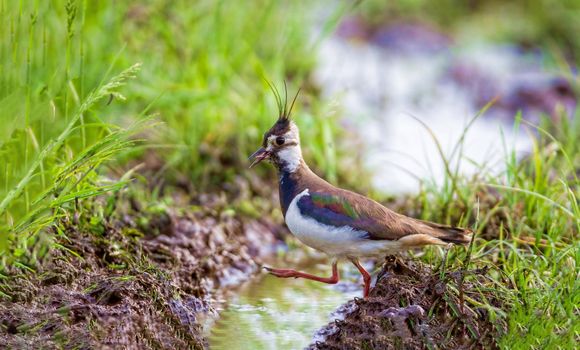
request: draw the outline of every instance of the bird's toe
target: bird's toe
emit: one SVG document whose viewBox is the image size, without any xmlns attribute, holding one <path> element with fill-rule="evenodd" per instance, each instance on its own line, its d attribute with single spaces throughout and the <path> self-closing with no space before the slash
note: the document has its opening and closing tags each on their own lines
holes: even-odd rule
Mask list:
<svg viewBox="0 0 580 350">
<path fill-rule="evenodd" d="M 280 269 L 276 269 L 268 267 L 264 267 L 265 270 L 269 273 L 277 277 L 285 278 L 294 277 L 295 273 L 296 272 L 292 270 Z"/>
</svg>

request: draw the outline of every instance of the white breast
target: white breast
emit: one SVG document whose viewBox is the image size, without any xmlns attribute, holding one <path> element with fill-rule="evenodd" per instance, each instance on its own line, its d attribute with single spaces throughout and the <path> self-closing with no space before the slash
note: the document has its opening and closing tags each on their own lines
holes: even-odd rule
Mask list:
<svg viewBox="0 0 580 350">
<path fill-rule="evenodd" d="M 337 227 L 323 224 L 307 216 L 302 216 L 297 205 L 298 200 L 304 196 L 309 196 L 309 190 L 306 189 L 295 197 L 290 204 L 285 219 L 286 223 L 292 234 L 305 244 L 313 248 L 324 252 L 330 255 L 339 257 L 344 256 L 354 257 L 365 256 L 374 256 L 398 251 L 400 249 L 398 241 L 374 241 L 366 239 L 367 232 L 355 229 L 349 226 Z"/>
</svg>

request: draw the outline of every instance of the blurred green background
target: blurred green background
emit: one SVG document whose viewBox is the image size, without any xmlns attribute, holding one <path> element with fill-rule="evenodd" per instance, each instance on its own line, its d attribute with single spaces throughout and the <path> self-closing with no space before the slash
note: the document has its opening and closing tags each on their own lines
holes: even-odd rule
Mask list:
<svg viewBox="0 0 580 350">
<path fill-rule="evenodd" d="M 310 104 L 309 111 L 297 114 L 304 126 L 303 138 L 311 143 L 308 152 L 331 178 L 335 177 L 332 138 L 337 131 L 330 121 L 313 117 L 325 108 L 309 97 L 313 88 L 307 86 L 306 76 L 314 61 L 311 49 L 315 44 L 309 38 L 308 2 L 278 2 L 154 1 L 141 3 L 76 1 L 37 2 L 17 2 L 3 1 L 0 13 L 7 29 L 1 33 L 0 60 L 1 151 L 0 192 L 0 226 L 5 233 L 18 233 L 18 242 L 50 225 L 53 219 L 75 208 L 76 199 L 112 190 L 115 181 L 103 177 L 121 172 L 102 167 L 103 162 L 114 157 L 117 164 L 132 164 L 146 160 L 157 177 L 164 177 L 166 182 L 188 182 L 198 191 L 219 187 L 247 168 L 246 159 L 261 141 L 261 135 L 276 118 L 277 108 L 266 82 L 270 81 L 281 90 L 286 79 L 290 95 L 303 85 L 300 101 Z M 113 76 L 137 64 L 130 75 L 137 77 L 121 88 L 99 91 Z M 138 125 L 148 115 L 155 127 Z M 93 91 L 98 99 L 82 107 Z M 2 248 L 6 250 L 6 235 L 2 235 Z M 111 142 L 100 144 L 105 136 Z"/>
</svg>

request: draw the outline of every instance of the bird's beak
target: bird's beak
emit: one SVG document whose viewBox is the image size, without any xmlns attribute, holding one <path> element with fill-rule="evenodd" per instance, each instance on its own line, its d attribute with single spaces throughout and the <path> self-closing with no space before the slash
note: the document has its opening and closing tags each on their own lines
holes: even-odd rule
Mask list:
<svg viewBox="0 0 580 350">
<path fill-rule="evenodd" d="M 267 159 L 270 157 L 270 152 L 263 148 L 260 148 L 249 157 L 249 161 L 253 161 L 250 166 L 249 168 L 251 168 L 262 161 L 262 160 Z"/>
</svg>

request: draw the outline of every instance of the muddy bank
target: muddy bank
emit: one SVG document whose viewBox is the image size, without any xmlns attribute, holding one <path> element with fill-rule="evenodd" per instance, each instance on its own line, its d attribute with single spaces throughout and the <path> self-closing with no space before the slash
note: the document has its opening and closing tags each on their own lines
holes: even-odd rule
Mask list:
<svg viewBox="0 0 580 350">
<path fill-rule="evenodd" d="M 494 309 L 501 310 L 502 303 L 495 292 L 489 289 L 491 285 L 487 269 L 447 272 L 435 271 L 423 264 L 411 262 L 402 265 L 401 261 L 389 260 L 378 275 L 376 287 L 371 290 L 369 298 L 365 300 L 356 298 L 337 310 L 337 320 L 320 329 L 314 338 L 316 342 L 310 345 L 309 349 L 490 349 L 498 348 L 494 340 L 505 330 L 505 323 L 490 316 Z"/>
<path fill-rule="evenodd" d="M 13 270 L 3 282 L 1 289 L 7 296 L 0 304 L 0 343 L 7 348 L 20 349 L 32 349 L 36 348 L 125 349 L 165 348 L 169 349 L 204 348 L 207 344 L 201 336 L 198 316 L 212 312 L 212 293 L 245 280 L 257 270 L 261 258 L 270 254 L 277 241 L 273 233 L 280 229 L 262 221 L 245 219 L 228 210 L 226 200 L 214 198 L 182 215 L 171 210 L 141 217 L 126 215 L 111 221 L 97 222 L 95 218 L 65 220 L 62 226 L 64 230 L 56 235 L 60 249 L 55 249 L 35 273 Z"/>
</svg>

